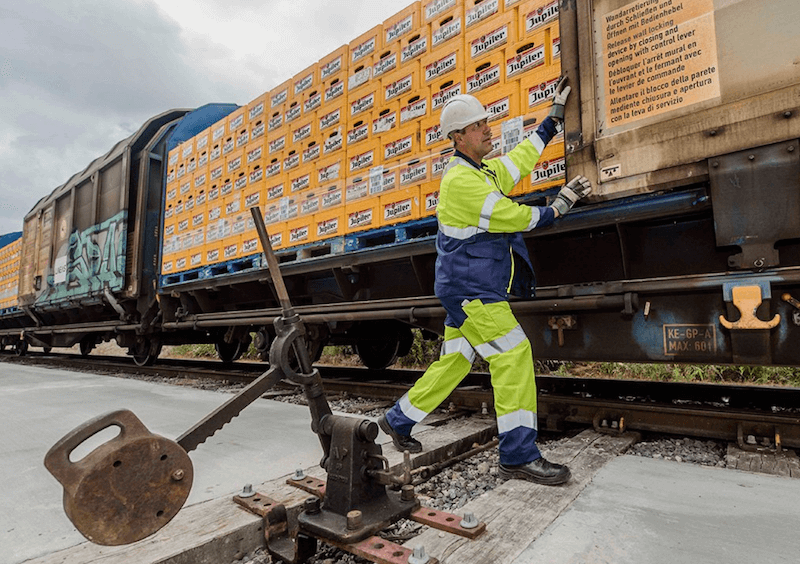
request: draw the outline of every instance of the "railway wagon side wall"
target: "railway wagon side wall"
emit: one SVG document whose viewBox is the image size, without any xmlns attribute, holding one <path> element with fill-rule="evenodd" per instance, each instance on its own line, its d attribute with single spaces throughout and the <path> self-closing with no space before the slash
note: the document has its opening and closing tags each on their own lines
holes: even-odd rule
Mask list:
<svg viewBox="0 0 800 564">
<path fill-rule="evenodd" d="M 595 197 L 609 199 L 691 183 L 708 172 L 708 158 L 800 138 L 800 66 L 796 63 L 800 45 L 800 5 L 792 0 L 777 0 L 766 3 L 755 0 L 581 0 L 561 3 L 562 68 L 574 90 L 566 109 L 566 142 L 570 173 L 588 176 L 595 186 Z"/>
</svg>

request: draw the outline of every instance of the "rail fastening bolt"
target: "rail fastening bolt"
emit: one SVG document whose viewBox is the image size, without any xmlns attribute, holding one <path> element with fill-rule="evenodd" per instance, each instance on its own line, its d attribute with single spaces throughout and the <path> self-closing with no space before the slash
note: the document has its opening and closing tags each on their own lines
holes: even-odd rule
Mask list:
<svg viewBox="0 0 800 564">
<path fill-rule="evenodd" d="M 415 498 L 415 494 L 414 485 L 407 484 L 402 486 L 401 491 L 401 501 L 413 501 Z"/>
<path fill-rule="evenodd" d="M 301 480 L 305 478 L 305 476 L 304 472 L 302 468 L 295 469 L 295 473 L 293 477 L 294 480 Z"/>
<path fill-rule="evenodd" d="M 359 510 L 352 510 L 347 513 L 346 518 L 346 526 L 348 530 L 355 530 L 359 529 L 362 525 L 362 512 Z"/>
<path fill-rule="evenodd" d="M 466 512 L 460 524 L 461 528 L 468 529 L 476 528 L 479 524 L 478 520 L 475 515 L 471 512 Z"/>
<path fill-rule="evenodd" d="M 429 562 L 430 558 L 425 551 L 424 546 L 414 547 L 412 554 L 410 555 L 408 560 L 409 564 L 425 564 Z"/>
<path fill-rule="evenodd" d="M 316 514 L 320 513 L 320 499 L 316 497 L 310 497 L 305 500 L 303 508 L 307 514 Z"/>
<path fill-rule="evenodd" d="M 182 469 L 177 469 L 172 473 L 171 478 L 175 481 L 181 481 L 185 476 L 185 471 Z"/>
<path fill-rule="evenodd" d="M 244 498 L 253 497 L 255 494 L 252 484 L 245 484 L 242 491 L 238 496 Z"/>
</svg>

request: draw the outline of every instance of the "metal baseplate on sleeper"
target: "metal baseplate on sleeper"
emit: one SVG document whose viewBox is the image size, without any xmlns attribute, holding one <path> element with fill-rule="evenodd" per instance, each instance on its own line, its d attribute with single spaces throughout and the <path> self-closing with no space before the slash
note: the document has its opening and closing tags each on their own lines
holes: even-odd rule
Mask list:
<svg viewBox="0 0 800 564">
<path fill-rule="evenodd" d="M 283 556 L 295 564 L 299 564 L 316 552 L 317 540 L 378 564 L 438 564 L 439 560 L 426 554 L 424 547 L 408 548 L 383 538 L 377 534 L 370 534 L 363 539 L 356 533 L 363 525 L 364 516 L 360 510 L 351 510 L 343 517 L 346 529 L 355 533 L 354 542 L 342 541 L 343 535 L 338 536 L 316 535 L 302 526 L 302 518 L 292 517 L 284 504 L 246 486 L 242 493 L 234 497 L 234 501 L 247 510 L 264 518 L 265 539 L 271 553 Z M 454 514 L 426 507 L 416 502 L 413 486 L 407 485 L 402 488 L 400 499 L 406 503 L 411 502 L 414 509 L 404 512 L 406 518 L 442 531 L 474 540 L 485 531 L 486 525 L 470 514 L 461 517 Z M 318 515 L 323 511 L 322 502 L 325 498 L 326 482 L 318 478 L 303 475 L 300 470 L 287 483 L 313 495 L 303 504 L 303 513 L 307 515 Z"/>
</svg>

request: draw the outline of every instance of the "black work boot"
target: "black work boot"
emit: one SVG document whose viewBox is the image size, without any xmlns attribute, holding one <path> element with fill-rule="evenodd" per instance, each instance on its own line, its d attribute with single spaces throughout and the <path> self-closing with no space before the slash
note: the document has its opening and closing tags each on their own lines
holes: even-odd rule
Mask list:
<svg viewBox="0 0 800 564">
<path fill-rule="evenodd" d="M 379 418 L 378 423 L 381 430 L 392 438 L 394 446 L 400 451 L 404 451 L 408 450 L 411 453 L 417 453 L 422 451 L 422 446 L 420 442 L 412 437 L 398 434 L 390 425 L 385 416 L 384 415 Z"/>
<path fill-rule="evenodd" d="M 571 473 L 567 466 L 555 463 L 552 463 L 541 457 L 526 464 L 513 466 L 500 464 L 499 469 L 500 476 L 507 479 L 516 478 L 546 485 L 556 485 L 565 483 L 570 479 Z"/>
</svg>

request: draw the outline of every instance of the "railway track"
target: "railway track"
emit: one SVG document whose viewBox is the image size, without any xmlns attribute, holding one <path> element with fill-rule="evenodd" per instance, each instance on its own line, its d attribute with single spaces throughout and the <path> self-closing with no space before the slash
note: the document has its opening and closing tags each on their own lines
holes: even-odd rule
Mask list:
<svg viewBox="0 0 800 564">
<path fill-rule="evenodd" d="M 800 389 L 756 386 L 596 379 L 543 375 L 537 377 L 539 392 L 538 412 L 540 429 L 557 432 L 572 426 L 590 426 L 603 433 L 620 434 L 627 430 L 655 432 L 737 442 L 743 450 L 754 450 L 755 444 L 769 446 L 779 452 L 785 448 L 800 448 Z M 84 357 L 68 354 L 33 354 L 22 358 L 0 352 L 0 361 L 11 363 L 29 363 L 102 373 L 169 378 L 188 378 L 246 385 L 265 370 L 265 364 L 240 362 L 228 366 L 215 361 L 164 359 L 154 366 L 138 368 L 128 359 L 98 356 Z M 393 401 L 407 391 L 422 372 L 415 370 L 390 370 L 376 371 L 355 367 L 318 366 L 328 394 L 345 394 L 378 400 Z M 488 373 L 471 373 L 449 399 L 450 407 L 457 411 L 491 411 L 492 399 Z M 293 390 L 294 384 L 280 383 L 281 390 Z"/>
</svg>

